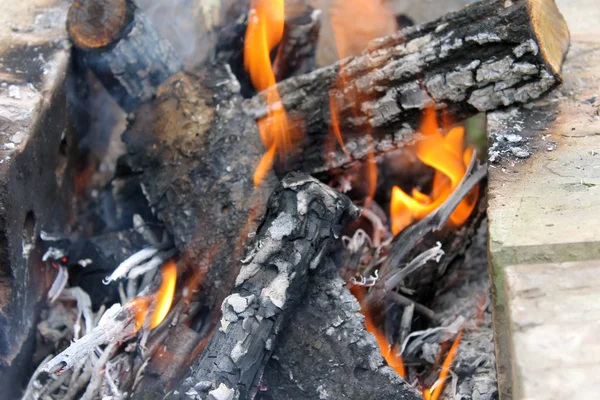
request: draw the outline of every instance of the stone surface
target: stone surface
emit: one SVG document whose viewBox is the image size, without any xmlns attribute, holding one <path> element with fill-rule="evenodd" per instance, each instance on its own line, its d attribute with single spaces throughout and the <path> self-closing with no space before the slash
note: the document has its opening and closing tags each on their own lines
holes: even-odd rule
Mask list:
<svg viewBox="0 0 600 400">
<path fill-rule="evenodd" d="M 597 297 L 589 287 L 600 289 L 600 268 L 588 268 L 585 273 L 569 262 L 600 259 L 600 98 L 600 28 L 597 23 L 600 18 L 600 8 L 594 0 L 556 0 L 567 22 L 571 33 L 571 47 L 563 68 L 564 85 L 549 96 L 528 108 L 490 114 L 488 120 L 491 142 L 489 184 L 489 246 L 495 310 L 494 314 L 500 391 L 502 400 L 514 398 L 541 399 L 577 398 L 577 393 L 592 398 L 600 396 L 600 389 L 590 384 L 597 379 L 597 369 L 583 357 L 576 359 L 575 349 L 598 346 L 600 340 L 581 327 L 585 320 L 590 327 L 598 321 L 598 312 L 574 317 L 573 326 L 562 331 L 556 327 L 580 310 L 593 309 Z M 535 282 L 540 301 L 530 301 L 527 291 L 520 290 L 528 283 Z M 538 318 L 536 327 L 522 331 L 530 318 Z M 572 290 L 556 289 L 561 279 L 571 284 Z M 519 158 L 519 151 L 528 152 L 528 158 Z M 519 312 L 519 307 L 528 307 L 528 313 Z M 545 312 L 551 318 L 544 320 Z"/>
<path fill-rule="evenodd" d="M 598 398 L 600 391 L 600 342 L 598 335 L 600 324 L 600 261 L 587 261 L 550 264 L 517 265 L 505 267 L 505 292 L 509 309 L 512 352 L 515 381 L 513 397 L 517 399 L 531 399 L 556 400 L 586 398 Z"/>
<path fill-rule="evenodd" d="M 31 367 L 31 349 L 38 304 L 56 273 L 42 263 L 37 239 L 41 230 L 59 230 L 69 214 L 72 195 L 72 184 L 66 163 L 67 118 L 65 80 L 69 61 L 68 45 L 66 41 L 65 22 L 66 11 L 70 2 L 55 0 L 34 0 L 22 1 L 0 0 L 0 103 L 0 370 L 0 385 L 3 389 L 2 397 L 10 399 L 16 397 L 20 389 L 21 380 Z"/>
</svg>

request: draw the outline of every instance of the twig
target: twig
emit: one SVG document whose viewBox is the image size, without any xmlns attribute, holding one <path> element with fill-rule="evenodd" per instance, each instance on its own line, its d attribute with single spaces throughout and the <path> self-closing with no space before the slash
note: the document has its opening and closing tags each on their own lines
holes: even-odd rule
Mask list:
<svg viewBox="0 0 600 400">
<path fill-rule="evenodd" d="M 100 386 L 103 376 L 102 371 L 113 352 L 115 348 L 115 343 L 109 343 L 106 347 L 99 358 L 93 363 L 92 372 L 92 376 L 84 394 L 81 398 L 81 400 L 92 400 Z"/>
<path fill-rule="evenodd" d="M 135 314 L 133 309 L 133 305 L 127 305 L 123 307 L 117 303 L 107 310 L 99 322 L 98 326 L 89 333 L 73 343 L 65 350 L 51 360 L 42 367 L 42 371 L 59 374 L 64 370 L 72 368 L 79 360 L 83 359 L 98 346 L 115 341 L 120 341 L 134 334 L 135 332 Z"/>
<path fill-rule="evenodd" d="M 466 173 L 456 189 L 450 195 L 443 204 L 427 216 L 413 225 L 405 229 L 394 239 L 387 262 L 382 266 L 382 278 L 391 272 L 396 266 L 400 264 L 403 260 L 415 246 L 427 233 L 440 230 L 445 226 L 451 214 L 459 204 L 487 173 L 487 164 L 481 165 L 476 161 L 476 154 L 474 154 L 470 165 Z"/>
<path fill-rule="evenodd" d="M 403 343 L 406 338 L 409 334 L 411 330 L 413 317 L 414 315 L 415 305 L 416 304 L 412 303 L 406 306 L 405 305 L 403 312 L 400 323 L 398 343 Z"/>
<path fill-rule="evenodd" d="M 48 293 L 48 299 L 51 304 L 59 297 L 66 285 L 69 277 L 67 268 L 59 264 L 58 269 L 58 273 Z"/>
<path fill-rule="evenodd" d="M 396 303 L 406 307 L 413 306 L 416 311 L 425 316 L 429 319 L 433 321 L 437 321 L 438 317 L 436 316 L 435 312 L 423 305 L 415 302 L 408 298 L 394 291 L 389 291 L 388 295 L 392 301 L 396 302 Z"/>
<path fill-rule="evenodd" d="M 445 252 L 441 248 L 441 243 L 437 242 L 435 246 L 423 252 L 413 259 L 406 267 L 401 270 L 393 272 L 384 282 L 386 292 L 387 291 L 393 290 L 403 279 L 423 266 L 429 261 L 434 260 L 438 263 Z"/>
<path fill-rule="evenodd" d="M 141 250 L 135 253 L 125 260 L 114 270 L 112 274 L 103 281 L 106 284 L 126 276 L 131 269 L 139 265 L 145 261 L 156 255 L 160 249 L 154 246 L 152 246 Z"/>
</svg>

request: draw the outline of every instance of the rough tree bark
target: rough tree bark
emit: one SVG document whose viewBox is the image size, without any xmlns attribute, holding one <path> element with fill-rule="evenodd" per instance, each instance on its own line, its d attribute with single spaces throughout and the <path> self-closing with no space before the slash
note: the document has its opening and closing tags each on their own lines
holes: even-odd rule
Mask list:
<svg viewBox="0 0 600 400">
<path fill-rule="evenodd" d="M 277 85 L 285 108 L 301 122 L 306 133 L 304 142 L 299 146 L 295 160 L 287 160 L 288 169 L 316 172 L 348 164 L 349 160 L 341 150 L 326 158 L 323 150 L 331 137 L 328 133 L 332 120 L 328 104 L 331 96 L 339 100 L 341 129 L 348 151 L 353 159 L 362 159 L 373 149 L 376 153 L 402 146 L 416 138 L 414 134 L 424 108 L 433 101 L 440 107 L 446 107 L 452 119 L 461 120 L 476 113 L 535 99 L 559 84 L 562 62 L 569 45 L 569 34 L 564 20 L 553 0 L 485 0 L 427 24 L 408 28 L 395 35 L 374 41 L 362 56 L 347 58 L 334 65 L 283 81 Z M 262 94 L 245 103 L 246 112 L 257 118 L 264 117 L 267 111 Z M 339 81 L 346 81 L 346 88 L 339 89 Z M 370 142 L 365 133 L 370 133 L 375 140 Z"/>
<path fill-rule="evenodd" d="M 333 241 L 337 239 L 348 221 L 357 217 L 359 212 L 348 198 L 314 179 L 301 174 L 289 174 L 270 199 L 266 216 L 243 260 L 234 291 L 222 302 L 222 318 L 206 349 L 192 367 L 192 372 L 177 392 L 181 398 L 190 399 L 237 398 L 241 399 L 252 398 L 256 392 L 266 364 L 275 346 L 277 335 L 302 298 L 306 288 L 309 270 L 317 267 Z"/>
</svg>

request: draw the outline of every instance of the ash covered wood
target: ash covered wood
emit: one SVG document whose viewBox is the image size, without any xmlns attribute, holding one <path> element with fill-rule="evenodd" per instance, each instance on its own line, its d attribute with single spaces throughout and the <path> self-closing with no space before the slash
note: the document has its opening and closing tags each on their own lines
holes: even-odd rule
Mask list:
<svg viewBox="0 0 600 400">
<path fill-rule="evenodd" d="M 358 210 L 347 197 L 336 192 L 327 186 L 305 175 L 291 174 L 285 178 L 270 200 L 266 217 L 246 255 L 236 280 L 235 290 L 223 301 L 222 308 L 223 313 L 219 327 L 214 333 L 207 347 L 192 368 L 192 372 L 177 391 L 180 398 L 190 399 L 225 398 L 251 398 L 256 392 L 265 366 L 276 344 L 277 335 L 303 297 L 308 279 L 308 271 L 317 267 L 333 242 L 338 239 L 347 221 L 358 217 Z"/>
<path fill-rule="evenodd" d="M 396 400 L 421 399 L 416 389 L 409 385 L 390 367 L 385 364 L 375 338 L 367 332 L 363 324 L 364 318 L 360 312 L 360 306 L 341 278 L 337 268 L 331 259 L 325 258 L 316 270 L 309 272 L 309 286 L 301 308 L 295 313 L 281 333 L 271 359 L 267 364 L 257 399 L 293 400 L 302 398 L 315 399 L 392 399 Z"/>
<path fill-rule="evenodd" d="M 333 159 L 326 159 L 323 151 L 332 121 L 328 105 L 330 96 L 340 99 L 341 129 L 351 159 L 363 159 L 372 149 L 377 153 L 404 145 L 416 138 L 414 134 L 424 108 L 433 102 L 446 109 L 454 119 L 461 120 L 481 111 L 487 111 L 513 104 L 525 103 L 542 95 L 561 82 L 560 71 L 569 43 L 569 35 L 565 22 L 553 1 L 519 0 L 485 0 L 430 23 L 405 29 L 395 35 L 374 41 L 364 55 L 345 59 L 339 63 L 281 82 L 277 85 L 285 109 L 304 123 L 306 130 L 306 139 L 295 161 L 288 160 L 288 168 L 314 172 L 344 165 L 350 161 L 340 149 Z M 258 119 L 267 113 L 263 95 L 258 95 L 245 104 L 246 111 Z M 347 88 L 332 90 L 332 86 L 341 79 L 342 69 Z M 370 133 L 374 139 L 371 143 L 364 133 Z"/>
</svg>

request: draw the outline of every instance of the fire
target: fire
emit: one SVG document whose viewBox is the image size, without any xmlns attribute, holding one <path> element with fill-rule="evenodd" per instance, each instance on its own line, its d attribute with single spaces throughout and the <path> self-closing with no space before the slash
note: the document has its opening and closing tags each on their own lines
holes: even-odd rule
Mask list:
<svg viewBox="0 0 600 400">
<path fill-rule="evenodd" d="M 365 318 L 365 326 L 366 330 L 374 335 L 382 354 L 388 365 L 394 369 L 403 379 L 406 375 L 403 360 L 396 345 L 392 346 L 389 342 L 384 332 L 381 331 L 373 321 L 373 310 L 366 308 L 364 302 L 365 293 L 361 287 L 355 285 L 350 287 L 350 291 L 357 299 L 361 305 L 362 313 Z"/>
<path fill-rule="evenodd" d="M 149 328 L 153 329 L 160 325 L 167 315 L 172 303 L 175 291 L 177 276 L 177 269 L 176 265 L 173 261 L 169 261 L 162 267 L 162 279 L 160 287 L 155 295 L 135 298 L 131 301 L 131 305 L 135 313 L 136 325 L 136 330 L 138 330 L 143 326 L 147 319 L 149 311 L 153 302 L 153 311 L 150 319 Z"/>
<path fill-rule="evenodd" d="M 431 107 L 426 109 L 419 130 L 425 136 L 416 146 L 415 153 L 422 162 L 435 170 L 431 191 L 428 195 L 414 188 L 410 196 L 397 186 L 393 186 L 390 208 L 390 216 L 392 223 L 392 232 L 396 234 L 415 221 L 423 218 L 440 206 L 456 188 L 464 176 L 474 154 L 472 147 L 464 149 L 464 127 L 453 127 L 444 136 L 438 125 L 435 109 Z M 469 218 L 477 200 L 478 194 L 477 185 L 457 207 L 450 217 L 450 222 L 455 226 L 460 226 Z"/>
<path fill-rule="evenodd" d="M 385 334 L 378 329 L 373 322 L 369 314 L 365 313 L 365 328 L 374 335 L 384 358 L 389 366 L 393 368 L 402 378 L 406 378 L 406 374 L 403 360 L 396 345 L 392 346 L 389 342 Z"/>
<path fill-rule="evenodd" d="M 258 122 L 258 128 L 263 143 L 267 149 L 256 169 L 254 176 L 254 185 L 258 187 L 272 167 L 277 154 L 287 155 L 291 148 L 291 130 L 287 115 L 282 105 L 278 91 L 275 86 L 276 81 L 270 58 L 270 53 L 280 41 L 283 35 L 284 27 L 284 0 L 252 0 L 244 43 L 244 65 L 250 76 L 254 87 L 258 91 L 266 91 L 266 99 L 268 114 Z"/>
<path fill-rule="evenodd" d="M 456 356 L 461 339 L 462 335 L 462 330 L 460 330 L 455 339 L 445 359 L 441 369 L 440 374 L 438 378 L 435 382 L 430 389 L 427 389 L 423 391 L 424 400 L 438 400 L 444 388 L 444 384 L 449 374 L 450 368 Z"/>
</svg>

